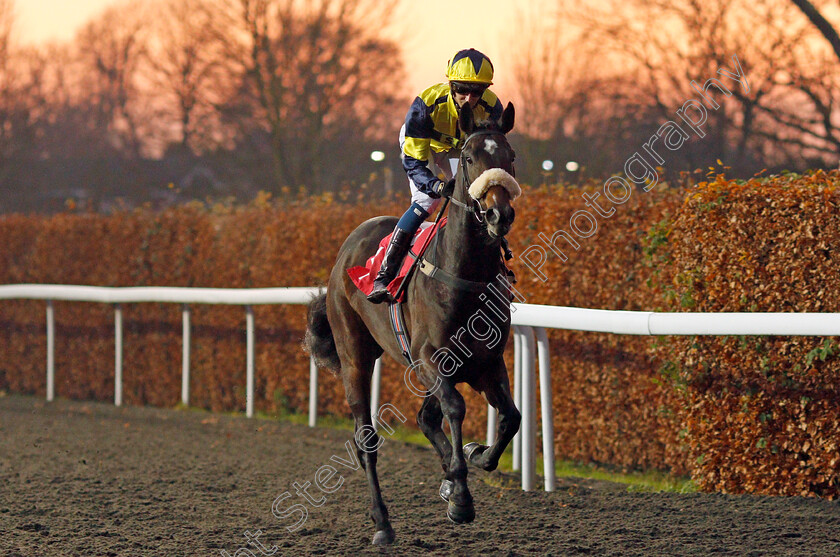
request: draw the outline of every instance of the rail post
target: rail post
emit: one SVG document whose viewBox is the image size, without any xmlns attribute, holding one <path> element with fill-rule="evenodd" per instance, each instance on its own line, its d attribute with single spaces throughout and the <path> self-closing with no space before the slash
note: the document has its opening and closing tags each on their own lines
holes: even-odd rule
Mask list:
<svg viewBox="0 0 840 557">
<path fill-rule="evenodd" d="M 252 305 L 246 305 L 246 348 L 247 352 L 246 359 L 246 417 L 253 417 L 254 411 L 254 375 L 255 371 L 254 340 L 254 314 Z"/>
<path fill-rule="evenodd" d="M 54 306 L 52 300 L 47 300 L 46 313 L 47 357 L 46 366 L 46 399 L 49 403 L 54 400 L 54 385 L 55 363 L 54 355 L 55 347 L 55 333 Z"/>
<path fill-rule="evenodd" d="M 492 405 L 488 404 L 486 443 L 488 447 L 495 443 L 497 430 L 497 426 L 498 412 Z"/>
<path fill-rule="evenodd" d="M 545 491 L 554 491 L 556 487 L 555 463 L 554 454 L 554 430 L 553 426 L 552 385 L 550 370 L 550 357 L 548 339 L 545 329 L 541 327 L 534 327 L 537 341 L 540 384 L 541 412 Z"/>
<path fill-rule="evenodd" d="M 182 384 L 181 401 L 186 407 L 189 403 L 190 362 L 191 335 L 190 314 L 190 307 L 185 303 L 182 307 Z"/>
<path fill-rule="evenodd" d="M 526 491 L 533 490 L 535 485 L 536 415 L 535 411 L 536 401 L 535 374 L 535 356 L 534 333 L 531 327 L 522 327 L 523 361 L 521 368 L 522 378 L 522 388 L 521 392 L 522 402 L 521 412 L 522 416 L 522 425 L 521 429 L 522 437 L 521 447 L 522 469 L 522 489 Z"/>
<path fill-rule="evenodd" d="M 516 407 L 521 411 L 522 407 L 522 399 L 521 395 L 522 387 L 522 361 L 523 339 L 521 331 L 521 326 L 513 326 L 514 340 L 514 379 L 513 400 Z M 520 426 L 520 430 L 515 435 L 513 439 L 512 458 L 512 469 L 515 471 L 521 469 L 521 452 L 522 430 Z"/>
<path fill-rule="evenodd" d="M 318 394 L 318 369 L 313 356 L 311 356 L 310 359 L 309 404 L 309 410 L 308 423 L 309 427 L 315 427 L 317 422 Z"/>
<path fill-rule="evenodd" d="M 376 418 L 380 404 L 381 398 L 381 385 L 382 363 L 381 357 L 376 360 L 371 381 L 371 403 L 370 407 L 371 411 L 371 417 L 374 430 L 378 431 L 378 426 Z"/>
<path fill-rule="evenodd" d="M 123 340 L 123 321 L 122 310 L 120 304 L 115 304 L 115 406 L 122 406 L 122 380 Z"/>
</svg>

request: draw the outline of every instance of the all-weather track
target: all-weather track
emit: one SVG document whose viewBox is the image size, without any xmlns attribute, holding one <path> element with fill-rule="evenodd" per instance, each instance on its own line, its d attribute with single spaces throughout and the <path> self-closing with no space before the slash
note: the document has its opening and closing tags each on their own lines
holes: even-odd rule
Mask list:
<svg viewBox="0 0 840 557">
<path fill-rule="evenodd" d="M 139 407 L 116 407 L 103 403 L 59 400 L 50 404 L 32 396 L 0 395 L 0 556 L 178 556 L 321 555 L 707 555 L 840 556 L 840 503 L 816 499 L 747 496 L 630 492 L 622 485 L 560 478 L 556 492 L 521 492 L 514 476 L 473 471 L 469 477 L 478 516 L 473 524 L 456 526 L 445 517 L 446 506 L 437 493 L 442 474 L 434 451 L 385 438 L 378 461 L 382 486 L 397 534 L 396 545 L 383 551 L 370 545 L 373 529 L 367 515 L 368 489 L 362 470 L 354 471 L 331 457 L 353 464 L 344 446 L 352 432 L 201 412 Z M 312 484 L 319 469 L 329 464 L 339 472 L 321 483 L 334 492 L 325 494 Z M 300 508 L 307 508 L 307 519 L 294 533 L 286 530 L 303 517 Z M 311 498 L 296 493 L 295 483 Z"/>
</svg>

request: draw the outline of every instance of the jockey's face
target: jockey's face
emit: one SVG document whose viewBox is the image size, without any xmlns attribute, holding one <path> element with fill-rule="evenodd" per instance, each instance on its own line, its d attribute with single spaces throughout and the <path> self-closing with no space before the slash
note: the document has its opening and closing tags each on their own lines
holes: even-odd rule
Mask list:
<svg viewBox="0 0 840 557">
<path fill-rule="evenodd" d="M 470 107 L 474 109 L 482 96 L 487 86 L 483 86 L 474 84 L 464 84 L 456 82 L 453 82 L 451 88 L 454 101 L 459 108 L 463 107 L 465 103 L 469 103 Z"/>
<path fill-rule="evenodd" d="M 453 98 L 457 106 L 460 108 L 466 103 L 469 103 L 470 107 L 474 109 L 476 106 L 481 96 L 473 93 L 461 94 L 455 93 Z"/>
</svg>

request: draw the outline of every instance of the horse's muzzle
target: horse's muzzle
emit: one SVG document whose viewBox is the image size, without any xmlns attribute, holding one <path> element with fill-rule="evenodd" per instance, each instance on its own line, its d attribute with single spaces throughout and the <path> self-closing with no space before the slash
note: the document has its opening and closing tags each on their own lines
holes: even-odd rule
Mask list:
<svg viewBox="0 0 840 557">
<path fill-rule="evenodd" d="M 488 233 L 494 238 L 499 238 L 503 237 L 509 232 L 515 217 L 515 211 L 512 206 L 507 205 L 500 207 L 492 207 L 488 209 L 485 216 L 487 224 Z"/>
</svg>

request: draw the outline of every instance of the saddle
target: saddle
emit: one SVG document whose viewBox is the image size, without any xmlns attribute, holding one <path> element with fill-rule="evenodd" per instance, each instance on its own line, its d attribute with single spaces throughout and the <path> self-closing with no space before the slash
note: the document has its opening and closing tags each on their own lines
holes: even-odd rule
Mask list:
<svg viewBox="0 0 840 557">
<path fill-rule="evenodd" d="M 388 286 L 388 291 L 395 297 L 418 255 L 419 251 L 432 240 L 437 231 L 445 226 L 446 218 L 440 220 L 440 226 L 436 227 L 431 223 L 423 223 L 415 234 L 410 248 L 395 278 Z M 386 250 L 391 238 L 391 234 L 387 234 L 380 242 L 376 253 L 368 259 L 364 266 L 350 267 L 347 272 L 354 284 L 367 296 L 373 289 L 373 282 L 381 266 Z M 406 299 L 407 289 L 403 289 L 397 301 L 403 303 Z"/>
</svg>

